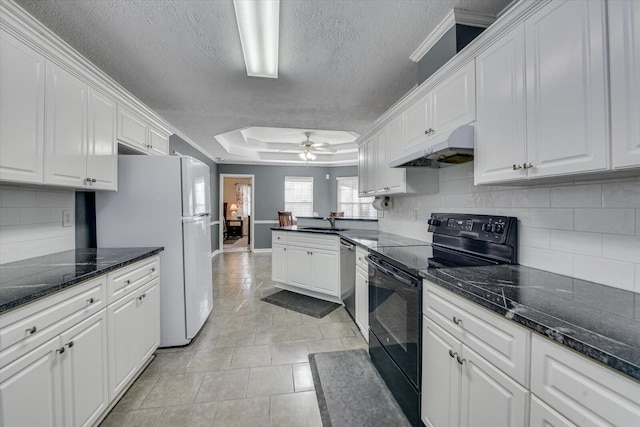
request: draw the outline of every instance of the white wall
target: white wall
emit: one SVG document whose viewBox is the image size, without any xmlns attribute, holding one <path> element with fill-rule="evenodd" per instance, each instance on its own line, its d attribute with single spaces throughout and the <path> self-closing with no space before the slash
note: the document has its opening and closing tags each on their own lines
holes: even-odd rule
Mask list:
<svg viewBox="0 0 640 427">
<path fill-rule="evenodd" d="M 426 222 L 432 212 L 468 212 L 516 216 L 519 220 L 519 263 L 524 265 L 633 291 L 640 292 L 640 178 L 521 187 L 505 186 L 473 186 L 473 161 L 465 164 L 440 169 L 440 193 L 432 195 L 394 197 L 393 210 L 384 212 L 384 218 L 379 218 L 379 230 L 430 241 L 432 234 L 427 232 Z M 417 211 L 417 221 L 411 221 L 411 211 Z"/>
<path fill-rule="evenodd" d="M 0 263 L 6 263 L 53 253 L 68 250 L 75 248 L 75 194 L 73 190 L 61 190 L 57 191 L 6 186 L 0 186 Z M 63 210 L 70 210 L 72 217 L 72 225 L 68 227 L 62 227 L 62 220 Z"/>
</svg>

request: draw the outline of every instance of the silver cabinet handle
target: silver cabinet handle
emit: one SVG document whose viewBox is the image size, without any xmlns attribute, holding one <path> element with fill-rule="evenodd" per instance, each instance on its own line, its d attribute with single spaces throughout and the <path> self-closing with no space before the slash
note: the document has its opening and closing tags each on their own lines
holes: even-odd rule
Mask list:
<svg viewBox="0 0 640 427">
<path fill-rule="evenodd" d="M 288 248 L 283 248 L 284 251 L 288 250 L 286 249 Z"/>
<path fill-rule="evenodd" d="M 436 131 L 432 128 L 428 128 L 430 129 L 425 130 L 425 134 L 428 135 L 429 135 L 434 132 Z"/>
<path fill-rule="evenodd" d="M 87 298 L 86 303 L 89 305 L 94 303 L 95 301 L 96 300 L 92 297 L 88 299 Z"/>
<path fill-rule="evenodd" d="M 534 167 L 530 162 L 529 163 L 525 163 L 523 166 L 524 169 L 530 169 Z"/>
<path fill-rule="evenodd" d="M 57 353 L 61 354 L 65 352 L 65 350 L 64 346 L 56 350 Z"/>
<path fill-rule="evenodd" d="M 35 325 L 30 328 L 26 329 L 26 333 L 30 335 L 35 333 L 37 330 L 36 326 Z"/>
<path fill-rule="evenodd" d="M 466 360 L 467 359 L 463 359 L 458 355 L 456 355 L 456 359 L 459 364 L 462 365 Z"/>
<path fill-rule="evenodd" d="M 455 358 L 457 355 L 457 353 L 453 352 L 454 351 L 450 349 L 449 352 L 450 357 Z"/>
<path fill-rule="evenodd" d="M 153 267 L 151 268 L 150 269 L 150 270 L 152 273 L 156 271 L 156 269 L 157 268 Z"/>
<path fill-rule="evenodd" d="M 128 285 L 132 282 L 129 280 L 125 280 L 124 283 L 124 285 Z"/>
<path fill-rule="evenodd" d="M 514 169 L 512 170 L 517 170 L 522 169 L 522 167 L 519 163 L 518 165 L 514 164 L 513 164 L 512 168 Z"/>
<path fill-rule="evenodd" d="M 138 296 L 137 299 L 138 301 L 142 301 L 143 298 L 142 295 Z"/>
<path fill-rule="evenodd" d="M 65 345 L 69 348 L 72 348 L 74 346 L 74 342 L 72 341 L 71 341 Z"/>
<path fill-rule="evenodd" d="M 146 292 L 142 294 L 142 298 L 146 298 L 147 295 Z"/>
<path fill-rule="evenodd" d="M 462 319 L 460 319 L 455 316 L 454 315 L 452 319 L 453 321 L 456 325 L 461 325 L 462 321 Z"/>
</svg>

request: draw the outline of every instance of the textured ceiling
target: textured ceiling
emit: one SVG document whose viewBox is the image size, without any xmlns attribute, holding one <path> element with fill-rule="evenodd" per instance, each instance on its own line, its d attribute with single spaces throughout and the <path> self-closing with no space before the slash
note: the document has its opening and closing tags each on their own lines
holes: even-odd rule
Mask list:
<svg viewBox="0 0 640 427">
<path fill-rule="evenodd" d="M 29 12 L 82 54 L 214 157 L 234 159 L 215 139 L 216 135 L 251 126 L 336 130 L 363 133 L 388 108 L 415 85 L 417 66 L 408 57 L 452 8 L 496 15 L 510 0 L 313 0 L 281 0 L 280 12 L 279 79 L 248 78 L 245 69 L 232 1 L 136 0 L 16 0 Z"/>
</svg>

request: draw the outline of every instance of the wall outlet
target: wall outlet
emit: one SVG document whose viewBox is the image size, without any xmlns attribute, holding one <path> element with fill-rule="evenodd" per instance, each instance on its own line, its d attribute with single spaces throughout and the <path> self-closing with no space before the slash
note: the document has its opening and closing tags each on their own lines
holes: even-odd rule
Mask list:
<svg viewBox="0 0 640 427">
<path fill-rule="evenodd" d="M 72 212 L 71 210 L 63 210 L 62 213 L 62 226 L 64 227 L 68 227 L 72 226 L 73 219 Z"/>
<path fill-rule="evenodd" d="M 411 209 L 409 214 L 411 222 L 412 221 L 417 221 L 417 210 L 413 209 Z"/>
<path fill-rule="evenodd" d="M 326 174 L 326 179 L 329 180 L 330 179 L 330 175 L 328 174 Z"/>
</svg>

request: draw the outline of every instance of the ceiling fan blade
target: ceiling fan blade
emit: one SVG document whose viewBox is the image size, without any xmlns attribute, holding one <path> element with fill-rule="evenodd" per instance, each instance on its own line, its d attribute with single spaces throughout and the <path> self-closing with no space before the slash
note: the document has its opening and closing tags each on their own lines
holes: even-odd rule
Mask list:
<svg viewBox="0 0 640 427">
<path fill-rule="evenodd" d="M 311 148 L 311 151 L 316 151 L 323 152 L 334 153 L 338 151 L 336 150 L 331 148 L 321 147 L 315 147 L 315 146 Z"/>
</svg>

